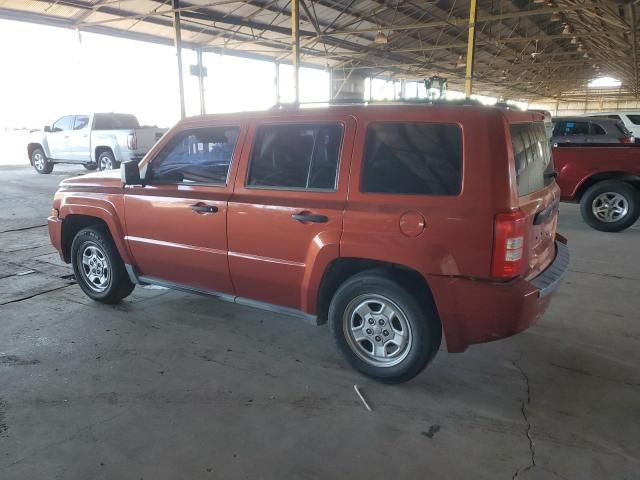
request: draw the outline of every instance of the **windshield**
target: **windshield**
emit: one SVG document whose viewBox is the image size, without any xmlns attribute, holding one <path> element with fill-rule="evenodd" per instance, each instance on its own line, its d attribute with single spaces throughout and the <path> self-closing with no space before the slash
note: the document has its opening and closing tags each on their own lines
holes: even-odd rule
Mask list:
<svg viewBox="0 0 640 480">
<path fill-rule="evenodd" d="M 96 114 L 93 129 L 96 130 L 131 129 L 136 129 L 140 127 L 138 120 L 134 115 L 128 114 Z"/>
</svg>

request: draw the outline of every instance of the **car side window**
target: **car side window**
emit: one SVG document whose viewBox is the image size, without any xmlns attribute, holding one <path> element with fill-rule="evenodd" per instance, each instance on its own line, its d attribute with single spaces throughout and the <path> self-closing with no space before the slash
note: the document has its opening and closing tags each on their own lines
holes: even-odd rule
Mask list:
<svg viewBox="0 0 640 480">
<path fill-rule="evenodd" d="M 66 116 L 62 117 L 52 124 L 52 132 L 57 132 L 71 130 L 73 122 L 74 116 Z"/>
<path fill-rule="evenodd" d="M 250 167 L 246 183 L 246 187 L 261 187 L 321 190 L 335 190 L 343 131 L 342 124 L 280 124 L 278 125 L 263 125 L 258 127 L 251 154 Z"/>
<path fill-rule="evenodd" d="M 430 195 L 457 195 L 461 192 L 462 174 L 462 135 L 460 127 L 454 124 L 420 123 L 374 123 L 367 128 L 362 176 L 361 191 L 368 193 L 384 193 Z"/>
<path fill-rule="evenodd" d="M 73 130 L 79 130 L 83 129 L 87 126 L 89 121 L 89 117 L 85 115 L 79 115 L 75 117 L 74 125 L 73 126 Z"/>
<path fill-rule="evenodd" d="M 177 133 L 150 163 L 147 178 L 148 183 L 212 184 L 217 185 L 226 185 L 229 169 L 238 138 L 240 129 L 238 126 L 191 129 Z"/>
<path fill-rule="evenodd" d="M 591 130 L 590 133 L 592 135 L 605 135 L 606 133 L 604 129 L 599 125 L 594 123 L 590 123 Z"/>
</svg>

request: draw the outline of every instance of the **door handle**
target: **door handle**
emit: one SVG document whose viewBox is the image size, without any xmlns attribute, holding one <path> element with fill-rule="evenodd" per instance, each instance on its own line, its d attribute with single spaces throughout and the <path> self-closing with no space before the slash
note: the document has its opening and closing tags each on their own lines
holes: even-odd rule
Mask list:
<svg viewBox="0 0 640 480">
<path fill-rule="evenodd" d="M 316 223 L 326 223 L 330 220 L 327 216 L 323 215 L 309 213 L 305 212 L 300 213 L 291 215 L 293 219 L 301 223 L 309 223 L 307 222 Z"/>
<path fill-rule="evenodd" d="M 199 204 L 192 205 L 191 208 L 193 211 L 199 214 L 206 213 L 214 213 L 218 212 L 218 207 L 216 206 L 208 205 L 201 203 L 197 203 Z"/>
</svg>

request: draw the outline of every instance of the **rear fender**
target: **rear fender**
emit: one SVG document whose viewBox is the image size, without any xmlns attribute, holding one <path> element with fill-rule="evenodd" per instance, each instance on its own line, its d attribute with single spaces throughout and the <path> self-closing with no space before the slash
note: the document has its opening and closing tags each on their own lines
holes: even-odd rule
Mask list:
<svg viewBox="0 0 640 480">
<path fill-rule="evenodd" d="M 332 261 L 340 256 L 339 248 L 341 232 L 335 231 L 321 233 L 315 237 L 311 244 L 305 260 L 305 270 L 301 287 L 301 310 L 310 314 L 317 314 L 317 307 L 318 293 L 323 276 L 327 268 Z"/>
</svg>

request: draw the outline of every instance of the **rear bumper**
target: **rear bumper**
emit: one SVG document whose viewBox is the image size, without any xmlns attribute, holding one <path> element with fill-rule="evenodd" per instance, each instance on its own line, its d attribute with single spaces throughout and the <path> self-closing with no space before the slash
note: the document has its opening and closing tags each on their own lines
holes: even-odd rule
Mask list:
<svg viewBox="0 0 640 480">
<path fill-rule="evenodd" d="M 558 236 L 556 243 L 556 256 L 553 262 L 538 276 L 530 280 L 520 278 L 504 283 L 448 277 L 431 276 L 427 278 L 432 289 L 444 331 L 448 352 L 463 352 L 469 345 L 487 342 L 511 336 L 521 332 L 538 321 L 548 307 L 553 293 L 560 284 L 569 266 L 569 250 L 563 237 Z"/>
</svg>

